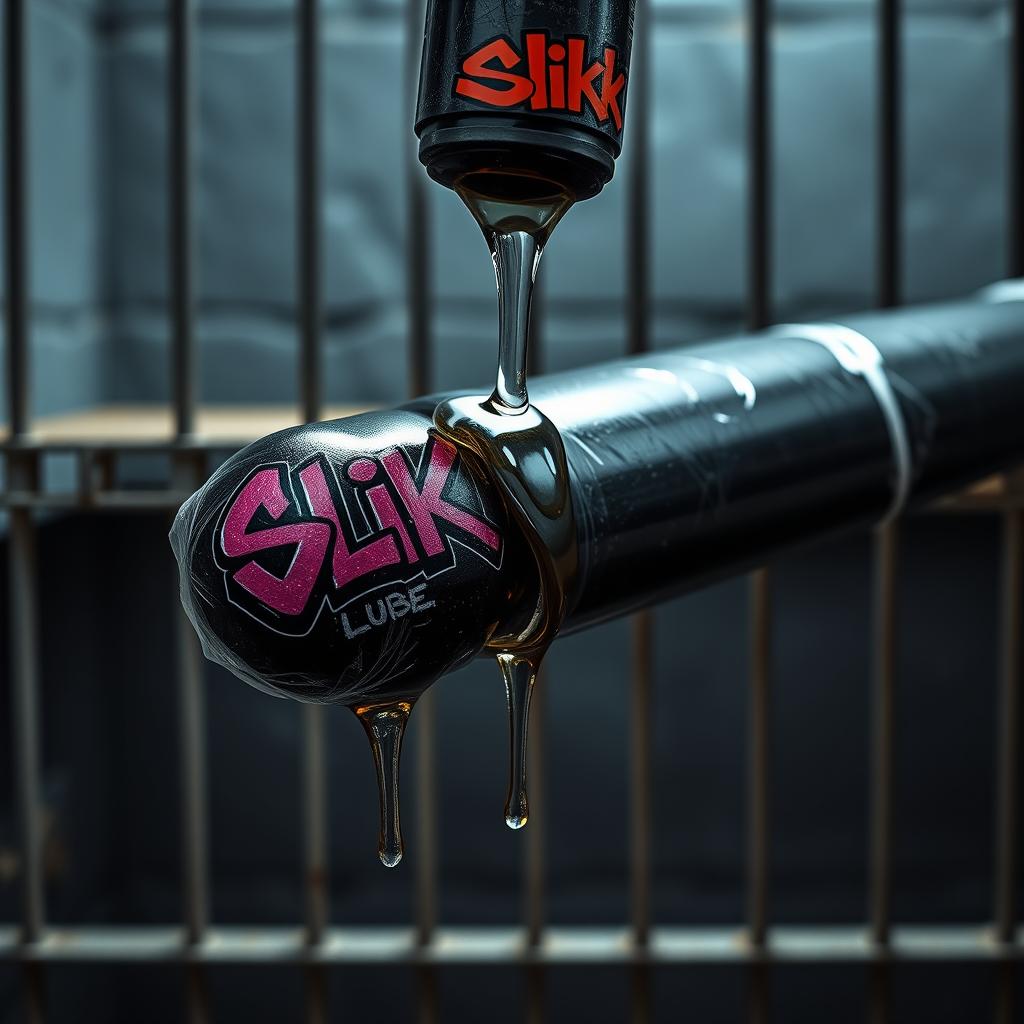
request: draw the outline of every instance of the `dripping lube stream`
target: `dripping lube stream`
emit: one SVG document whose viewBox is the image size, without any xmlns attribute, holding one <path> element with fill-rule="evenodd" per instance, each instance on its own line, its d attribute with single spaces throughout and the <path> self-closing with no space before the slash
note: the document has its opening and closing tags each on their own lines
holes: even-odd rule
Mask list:
<svg viewBox="0 0 1024 1024">
<path fill-rule="evenodd" d="M 555 226 L 574 200 L 560 185 L 535 175 L 485 169 L 462 176 L 455 188 L 483 230 L 494 262 L 498 296 L 499 334 L 497 379 L 492 395 L 464 397 L 440 403 L 433 414 L 436 430 L 481 458 L 503 490 L 511 512 L 527 539 L 538 570 L 538 601 L 528 622 L 514 633 L 492 638 L 488 646 L 494 651 L 506 688 L 510 721 L 510 779 L 504 819 L 510 828 L 520 829 L 528 820 L 526 756 L 530 701 L 540 664 L 564 619 L 569 588 L 577 571 L 576 534 L 564 447 L 556 426 L 529 402 L 527 387 L 527 355 L 533 287 L 542 251 Z"/>
<path fill-rule="evenodd" d="M 577 570 L 576 535 L 564 448 L 556 427 L 528 401 L 526 366 L 530 308 L 537 266 L 549 234 L 574 200 L 561 186 L 534 175 L 481 170 L 462 177 L 455 188 L 480 225 L 491 250 L 497 281 L 499 313 L 499 349 L 496 387 L 490 396 L 472 396 L 441 403 L 433 413 L 436 430 L 481 458 L 505 493 L 511 512 L 527 538 L 538 570 L 538 600 L 527 622 L 513 633 L 489 640 L 502 674 L 508 699 L 511 739 L 511 771 L 505 815 L 507 825 L 519 829 L 527 822 L 526 747 L 530 699 L 540 665 L 565 616 L 568 591 Z M 379 788 L 380 820 L 378 853 L 382 863 L 393 868 L 403 859 L 399 808 L 399 763 L 403 738 L 412 707 L 411 701 L 353 707 L 370 740 Z"/>
</svg>

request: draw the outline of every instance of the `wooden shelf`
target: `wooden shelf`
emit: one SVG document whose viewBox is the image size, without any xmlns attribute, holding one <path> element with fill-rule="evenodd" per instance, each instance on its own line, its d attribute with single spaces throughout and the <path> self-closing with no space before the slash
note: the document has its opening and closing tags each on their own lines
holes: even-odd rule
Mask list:
<svg viewBox="0 0 1024 1024">
<path fill-rule="evenodd" d="M 154 404 L 113 404 L 34 419 L 30 438 L 33 442 L 49 444 L 123 444 L 168 443 L 174 440 L 173 410 L 170 406 Z M 196 435 L 208 441 L 242 445 L 270 433 L 301 422 L 302 418 L 298 406 L 283 405 L 237 405 L 203 406 L 197 410 Z M 369 410 L 370 405 L 338 405 L 326 407 L 322 419 L 329 420 Z M 7 441 L 9 432 L 5 424 L 0 430 L 0 438 Z"/>
</svg>

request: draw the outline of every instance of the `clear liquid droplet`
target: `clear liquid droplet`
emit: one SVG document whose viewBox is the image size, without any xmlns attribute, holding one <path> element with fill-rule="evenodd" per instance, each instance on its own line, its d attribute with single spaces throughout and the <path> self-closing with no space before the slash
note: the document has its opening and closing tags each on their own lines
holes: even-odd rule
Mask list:
<svg viewBox="0 0 1024 1024">
<path fill-rule="evenodd" d="M 389 868 L 397 866 L 402 859 L 404 850 L 401 832 L 399 801 L 399 772 L 402 743 L 411 708 L 411 703 L 400 702 L 373 707 L 361 707 L 354 710 L 369 738 L 376 768 L 379 793 L 380 816 L 378 854 L 382 864 Z"/>
<path fill-rule="evenodd" d="M 517 830 L 526 825 L 529 816 L 526 771 L 530 699 L 541 659 L 557 633 L 566 612 L 568 592 L 578 567 L 575 524 L 564 445 L 555 425 L 529 402 L 527 383 L 528 350 L 532 296 L 542 251 L 553 229 L 575 199 L 565 188 L 541 176 L 511 171 L 487 169 L 464 175 L 454 187 L 482 229 L 492 256 L 497 283 L 499 330 L 498 363 L 495 388 L 490 397 L 466 397 L 442 403 L 435 409 L 434 422 L 440 433 L 482 458 L 505 491 L 509 508 L 529 541 L 538 569 L 538 601 L 530 621 L 518 625 L 514 633 L 490 640 L 505 682 L 509 710 L 511 739 L 509 791 L 505 811 L 506 825 Z"/>
<path fill-rule="evenodd" d="M 529 658 L 509 652 L 500 652 L 496 657 L 505 684 L 509 713 L 510 735 L 510 768 L 509 787 L 505 810 L 505 820 L 509 828 L 517 830 L 525 826 L 529 817 L 527 778 L 527 743 L 530 703 L 537 672 L 537 663 Z"/>
</svg>

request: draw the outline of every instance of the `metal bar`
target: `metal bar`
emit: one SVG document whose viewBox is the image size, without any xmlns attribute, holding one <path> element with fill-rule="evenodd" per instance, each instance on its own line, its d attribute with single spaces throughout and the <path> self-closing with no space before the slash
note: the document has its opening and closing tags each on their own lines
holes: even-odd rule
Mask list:
<svg viewBox="0 0 1024 1024">
<path fill-rule="evenodd" d="M 886 522 L 874 534 L 873 656 L 872 726 L 869 874 L 869 928 L 873 943 L 884 949 L 890 940 L 892 869 L 894 705 L 896 628 L 895 621 L 895 594 L 898 534 L 896 524 Z M 880 308 L 892 308 L 900 304 L 902 289 L 902 33 L 900 0 L 877 0 L 877 55 L 878 77 L 877 113 L 876 294 Z M 891 1016 L 891 981 L 887 962 L 871 967 L 868 980 L 868 1018 L 871 1024 L 885 1024 Z"/>
<path fill-rule="evenodd" d="M 651 928 L 652 722 L 653 656 L 653 638 L 654 616 L 650 611 L 642 611 L 632 618 L 632 637 L 633 671 L 631 685 L 630 799 L 630 896 L 632 940 L 635 946 L 642 949 L 648 945 Z M 647 966 L 634 967 L 631 982 L 631 1024 L 644 1024 L 651 1019 L 651 976 Z"/>
<path fill-rule="evenodd" d="M 321 17 L 320 0 L 299 0 L 296 62 L 297 132 L 296 174 L 298 223 L 297 228 L 298 269 L 297 292 L 300 333 L 299 383 L 302 414 L 306 422 L 316 422 L 322 415 L 323 320 L 322 253 L 321 93 L 320 66 Z M 320 946 L 329 921 L 328 797 L 325 708 L 308 703 L 302 710 L 303 759 L 304 877 L 306 941 L 312 949 Z M 327 976 L 324 966 L 313 964 L 304 973 L 307 1021 L 311 1024 L 325 1024 L 329 1017 Z"/>
<path fill-rule="evenodd" d="M 22 914 L 19 941 L 29 946 L 41 940 L 45 922 L 40 775 L 40 695 L 37 612 L 35 526 L 31 509 L 11 509 L 8 520 L 8 547 L 9 663 L 12 685 L 12 743 L 22 879 Z M 8 0 L 5 6 L 4 42 L 5 127 L 4 150 L 5 176 L 5 329 L 7 349 L 8 419 L 14 440 L 28 433 L 31 425 L 30 368 L 28 308 L 29 296 L 27 97 L 28 82 L 26 5 L 23 0 Z M 32 453 L 13 453 L 8 456 L 6 488 L 34 494 L 38 487 L 38 460 Z M 33 1024 L 45 1021 L 45 980 L 40 970 L 31 967 L 24 972 L 25 1018 Z"/>
<path fill-rule="evenodd" d="M 1020 750 L 1020 699 L 1022 647 L 1020 637 L 1022 590 L 1024 583 L 1024 510 L 1006 511 L 1003 526 L 1002 638 L 1001 677 L 997 723 L 999 731 L 999 761 L 997 779 L 997 820 L 995 882 L 995 937 L 1002 944 L 1013 943 L 1016 914 L 1019 833 L 1018 810 L 1018 781 Z M 1024 276 L 1024 0 L 1009 0 L 1010 24 L 1008 66 L 1009 87 L 1008 192 L 1008 276 Z M 1008 1024 L 1016 1018 L 1016 971 L 1013 964 L 1005 961 L 997 967 L 995 1020 L 1000 1024 Z"/>
<path fill-rule="evenodd" d="M 172 380 L 177 435 L 190 435 L 195 431 L 196 377 L 194 322 L 194 222 L 193 193 L 194 93 L 193 42 L 196 0 L 170 0 L 169 75 L 170 282 L 172 315 Z"/>
<path fill-rule="evenodd" d="M 11 433 L 16 437 L 30 430 L 30 369 L 28 307 L 30 285 L 28 239 L 27 125 L 26 121 L 27 87 L 26 5 L 24 0 L 6 0 L 4 29 L 5 129 L 4 155 L 5 171 L 5 266 L 6 288 L 5 325 L 7 348 L 8 415 Z"/>
<path fill-rule="evenodd" d="M 770 0 L 747 0 L 748 33 L 748 222 L 747 255 L 748 267 L 747 326 L 752 332 L 764 328 L 772 318 L 772 144 L 772 90 L 770 40 L 771 16 Z M 750 582 L 750 699 L 748 804 L 748 940 L 752 950 L 764 949 L 767 938 L 768 843 L 768 737 L 770 634 L 770 579 L 766 568 L 753 573 Z M 764 964 L 754 963 L 748 979 L 747 1019 L 754 1024 L 760 1024 L 768 1017 L 768 981 Z"/>
<path fill-rule="evenodd" d="M 302 927 L 220 926 L 208 929 L 205 941 L 196 947 L 184 941 L 181 927 L 91 926 L 48 929 L 39 943 L 23 945 L 17 927 L 0 927 L 0 963 L 247 964 L 298 966 L 309 964 L 398 966 L 437 965 L 466 966 L 489 964 L 515 966 L 535 964 L 593 966 L 648 964 L 834 964 L 907 963 L 955 964 L 982 963 L 1024 963 L 1024 929 L 1011 947 L 993 943 L 990 923 L 968 925 L 894 926 L 887 950 L 877 946 L 864 926 L 773 926 L 769 942 L 759 950 L 744 940 L 743 926 L 653 927 L 647 947 L 640 949 L 631 942 L 629 927 L 548 927 L 543 945 L 533 948 L 527 943 L 524 929 L 513 927 L 439 927 L 428 947 L 421 944 L 414 930 L 404 926 L 329 928 L 319 949 L 310 950 Z"/>
<path fill-rule="evenodd" d="M 765 946 L 767 938 L 769 795 L 768 774 L 768 725 L 770 694 L 770 647 L 771 611 L 770 577 L 764 569 L 751 575 L 750 599 L 751 605 L 750 618 L 751 658 L 750 678 L 751 690 L 750 712 L 749 797 L 750 802 L 748 868 L 749 875 L 748 936 L 750 944 L 756 949 Z"/>
<path fill-rule="evenodd" d="M 637 1 L 634 29 L 630 102 L 635 115 L 630 128 L 630 170 L 627 213 L 628 352 L 634 356 L 645 352 L 650 348 L 650 309 L 649 262 L 650 229 L 649 208 L 650 163 L 649 159 L 651 54 L 650 5 L 646 0 Z M 651 920 L 651 714 L 653 614 L 645 610 L 632 618 L 631 736 L 629 765 L 630 809 L 630 907 L 633 942 L 639 947 L 647 945 Z M 642 1024 L 650 1018 L 650 978 L 648 970 L 640 968 L 631 977 L 631 1018 L 634 1024 Z"/>
<path fill-rule="evenodd" d="M 771 112 L 772 90 L 770 46 L 770 0 L 747 0 L 748 37 L 748 83 L 747 110 L 748 154 L 747 324 L 749 331 L 759 331 L 771 321 L 772 185 Z"/>
<path fill-rule="evenodd" d="M 995 938 L 1001 944 L 1012 943 L 1015 937 L 1019 834 L 1018 811 L 1018 778 L 1020 762 L 1020 697 L 1022 650 L 1020 634 L 1022 618 L 1022 588 L 1024 584 L 1024 513 L 1017 511 L 1004 516 L 1002 551 L 1001 634 L 1001 674 L 997 720 L 998 733 L 997 820 L 994 906 Z"/>
<path fill-rule="evenodd" d="M 309 944 L 314 947 L 320 944 L 329 919 L 329 877 L 327 847 L 327 801 L 325 711 L 321 705 L 305 704 L 302 710 L 303 734 L 303 793 L 305 844 L 305 875 L 304 880 L 306 933 Z"/>
<path fill-rule="evenodd" d="M 42 856 L 42 813 L 40 787 L 40 691 L 38 651 L 35 526 L 31 511 L 19 509 L 10 511 L 8 523 L 8 584 L 10 667 L 13 693 L 12 746 L 15 756 L 16 786 L 21 862 L 23 866 L 22 907 L 22 932 L 25 943 L 38 942 L 44 928 L 45 908 Z M 8 477 L 34 474 L 35 466 L 8 461 Z"/>
<path fill-rule="evenodd" d="M 175 614 L 179 703 L 180 774 L 182 798 L 182 844 L 184 899 L 184 941 L 187 948 L 199 948 L 206 938 L 209 920 L 205 702 L 202 687 L 201 657 L 197 637 L 180 606 Z M 205 1024 L 210 1018 L 208 990 L 203 968 L 199 960 L 185 962 L 186 1015 L 190 1024 Z M 176 459 L 174 466 L 174 484 L 183 490 L 197 486 L 205 471 L 205 463 L 201 456 L 183 454 Z"/>
<path fill-rule="evenodd" d="M 323 314 L 322 281 L 322 230 L 321 221 L 322 193 L 320 119 L 321 115 L 320 74 L 320 0 L 299 0 L 299 21 L 297 63 L 298 135 L 297 159 L 298 213 L 298 296 L 301 331 L 300 385 L 303 414 L 306 422 L 316 422 L 321 416 L 322 340 Z"/>
<path fill-rule="evenodd" d="M 532 949 L 540 948 L 544 940 L 546 916 L 546 750 L 547 692 L 550 681 L 549 673 L 543 669 L 535 683 L 530 712 L 528 757 L 529 799 L 529 820 L 526 830 L 524 850 L 525 871 L 524 902 L 524 917 L 526 929 L 526 944 Z M 526 1020 L 531 1024 L 540 1024 L 545 1018 L 545 973 L 541 966 L 535 964 L 527 967 L 526 978 Z"/>
<path fill-rule="evenodd" d="M 524 915 L 528 945 L 535 947 L 543 942 L 546 914 L 546 803 L 545 799 L 546 721 L 546 692 L 550 683 L 549 672 L 542 670 L 535 684 L 530 709 L 528 760 L 528 777 L 530 781 L 529 802 L 529 819 L 526 831 L 524 850 L 525 858 Z"/>
<path fill-rule="evenodd" d="M 633 356 L 649 349 L 649 311 L 650 297 L 649 274 L 649 148 L 650 126 L 649 86 L 651 73 L 649 7 L 647 0 L 637 0 L 632 52 L 629 91 L 630 110 L 636 115 L 631 119 L 628 141 L 630 157 L 626 223 L 627 279 L 628 352 Z"/>
<path fill-rule="evenodd" d="M 195 432 L 197 367 L 194 322 L 195 299 L 193 162 L 195 125 L 194 58 L 195 0 L 170 0 L 169 68 L 170 294 L 171 301 L 172 381 L 176 437 L 187 437 Z M 180 608 L 176 616 L 179 696 L 185 937 L 190 945 L 202 943 L 208 922 L 205 724 L 205 710 L 201 684 L 200 653 L 195 635 Z M 205 981 L 197 964 L 186 966 L 186 1006 L 188 1019 L 196 1024 L 206 1021 L 209 1015 Z M 196 486 L 205 473 L 195 458 L 182 453 L 174 460 L 174 485 L 184 491 Z"/>
<path fill-rule="evenodd" d="M 182 613 L 179 617 L 179 661 L 182 771 L 185 904 L 185 920 L 187 940 L 194 945 L 202 942 L 208 923 L 208 901 L 206 867 L 207 837 L 206 832 L 205 753 L 205 710 L 201 687 L 201 673 L 198 647 L 194 632 Z"/>
<path fill-rule="evenodd" d="M 652 814 L 651 801 L 652 777 L 651 760 L 652 738 L 652 654 L 653 614 L 645 610 L 632 618 L 633 642 L 633 670 L 631 692 L 630 792 L 631 796 L 630 831 L 630 897 L 633 940 L 640 947 L 647 943 L 651 925 L 651 828 Z"/>
<path fill-rule="evenodd" d="M 430 390 L 431 376 L 431 347 L 429 259 L 429 224 L 425 177 L 413 150 L 413 135 L 409 131 L 406 150 L 407 248 L 406 278 L 408 329 L 407 349 L 409 362 L 408 391 L 413 398 Z M 419 948 L 427 948 L 433 940 L 437 923 L 438 907 L 436 704 L 436 693 L 429 689 L 417 702 L 417 813 L 418 835 L 415 887 L 415 939 Z M 405 51 L 404 55 L 406 110 L 405 124 L 410 125 L 414 122 L 425 15 L 425 0 L 405 0 Z M 428 962 L 417 973 L 419 1024 L 433 1024 L 440 1019 L 437 975 Z"/>
<path fill-rule="evenodd" d="M 902 271 L 902 238 L 901 221 L 902 199 L 902 41 L 900 0 L 878 0 L 877 15 L 878 74 L 877 147 L 878 172 L 877 189 L 877 213 L 878 219 L 876 265 L 878 302 L 881 308 L 892 308 L 900 303 Z"/>
<path fill-rule="evenodd" d="M 417 752 L 417 848 L 415 885 L 416 903 L 415 919 L 418 941 L 424 946 L 430 943 L 438 918 L 437 895 L 436 766 L 436 699 L 433 691 L 427 691 L 419 700 L 416 707 Z"/>
<path fill-rule="evenodd" d="M 896 524 L 890 523 L 879 527 L 875 538 L 873 647 L 874 655 L 872 707 L 873 723 L 871 742 L 871 816 L 869 866 L 869 924 L 872 941 L 881 946 L 887 944 L 890 930 L 893 790 L 893 731 L 896 635 L 895 612 L 895 587 L 898 537 Z"/>
<path fill-rule="evenodd" d="M 409 362 L 409 394 L 414 397 L 429 391 L 431 376 L 430 284 L 429 277 L 429 225 L 425 174 L 412 149 L 413 137 L 411 130 L 408 135 L 406 186 L 408 220 L 407 247 L 407 297 Z M 406 0 L 406 42 L 405 63 L 407 108 L 406 124 L 411 125 L 414 120 L 425 16 L 424 0 Z"/>
<path fill-rule="evenodd" d="M 1008 64 L 1009 83 L 1008 194 L 1008 273 L 1010 277 L 1024 276 L 1024 0 L 1010 0 L 1010 24 Z"/>
</svg>

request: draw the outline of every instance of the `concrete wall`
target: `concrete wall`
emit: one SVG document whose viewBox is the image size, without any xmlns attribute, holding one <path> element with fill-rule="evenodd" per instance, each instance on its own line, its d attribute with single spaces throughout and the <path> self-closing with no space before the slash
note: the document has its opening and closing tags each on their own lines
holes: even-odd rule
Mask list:
<svg viewBox="0 0 1024 1024">
<path fill-rule="evenodd" d="M 168 393 L 165 4 L 160 0 L 45 0 L 32 6 L 32 201 L 36 408 L 46 411 L 108 399 L 154 399 Z M 201 4 L 199 47 L 198 266 L 203 396 L 212 401 L 287 400 L 295 395 L 295 30 L 293 5 L 279 0 L 219 0 Z M 405 383 L 404 267 L 407 248 L 403 163 L 415 143 L 403 105 L 402 20 L 399 3 L 324 4 L 325 285 L 328 330 L 327 399 L 399 399 Z M 871 4 L 834 1 L 779 4 L 775 34 L 776 199 L 775 284 L 780 319 L 865 307 L 872 302 L 874 207 L 874 36 Z M 655 4 L 653 119 L 652 260 L 656 343 L 663 346 L 730 330 L 742 317 L 744 277 L 744 59 L 742 10 L 736 4 Z M 1006 16 L 1002 7 L 982 0 L 919 3 L 908 16 L 906 74 L 906 291 L 910 300 L 961 294 L 1001 275 L 1004 245 Z M 624 341 L 623 234 L 629 134 L 619 176 L 603 195 L 570 213 L 545 256 L 547 363 L 560 368 L 618 354 Z M 494 313 L 492 273 L 479 232 L 453 194 L 430 185 L 436 386 L 476 385 L 492 373 Z"/>
</svg>

